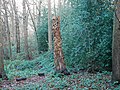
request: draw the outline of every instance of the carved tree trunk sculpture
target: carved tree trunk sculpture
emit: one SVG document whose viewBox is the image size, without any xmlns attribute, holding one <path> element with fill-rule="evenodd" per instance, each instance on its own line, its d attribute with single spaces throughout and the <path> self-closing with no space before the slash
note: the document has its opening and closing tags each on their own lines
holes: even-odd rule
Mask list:
<svg viewBox="0 0 120 90">
<path fill-rule="evenodd" d="M 53 17 L 53 23 L 52 27 L 54 38 L 54 58 L 55 68 L 57 72 L 60 72 L 65 74 L 69 74 L 69 73 L 66 68 L 65 62 L 64 61 L 64 57 L 62 49 L 62 42 L 60 32 L 60 17 L 59 16 L 57 17 Z"/>
</svg>

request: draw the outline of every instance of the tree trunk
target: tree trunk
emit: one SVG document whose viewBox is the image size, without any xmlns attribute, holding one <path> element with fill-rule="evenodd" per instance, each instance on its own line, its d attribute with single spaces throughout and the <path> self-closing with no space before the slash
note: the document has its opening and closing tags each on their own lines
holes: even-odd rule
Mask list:
<svg viewBox="0 0 120 90">
<path fill-rule="evenodd" d="M 19 25 L 19 21 L 18 17 L 19 19 L 17 11 L 16 2 L 17 1 L 13 0 L 13 6 L 15 14 L 15 25 L 16 37 L 16 52 L 19 53 L 20 53 L 20 35 Z"/>
<path fill-rule="evenodd" d="M 55 67 L 57 72 L 63 72 L 63 73 L 67 72 L 66 66 L 64 61 L 64 57 L 62 49 L 62 42 L 60 32 L 60 17 L 53 17 L 53 22 L 51 23 L 53 23 L 52 27 L 54 38 L 54 59 Z"/>
<path fill-rule="evenodd" d="M 1 13 L 1 5 L 0 7 L 0 78 L 5 79 L 7 79 L 7 77 L 5 73 L 4 68 L 3 55 L 3 43 L 2 30 L 2 24 Z M 2 6 L 1 0 L 0 1 L 0 6 L 1 4 Z"/>
<path fill-rule="evenodd" d="M 9 59 L 9 51 L 7 46 L 8 44 L 8 40 L 6 27 L 5 23 L 6 25 L 5 21 L 2 20 L 3 22 L 2 26 L 3 30 L 2 32 L 3 36 L 3 51 L 4 59 Z M 5 15 L 3 17 L 5 20 Z"/>
<path fill-rule="evenodd" d="M 31 60 L 32 58 L 30 54 L 29 55 L 28 42 L 28 28 L 27 30 L 28 24 L 28 14 L 26 8 L 26 3 L 25 5 L 26 1 L 27 0 L 23 0 L 23 24 L 24 38 L 24 43 L 25 55 L 27 60 Z"/>
<path fill-rule="evenodd" d="M 48 42 L 49 50 L 52 51 L 52 36 L 51 23 L 51 0 L 48 0 Z"/>
<path fill-rule="evenodd" d="M 54 1 L 54 16 L 56 16 L 56 4 L 55 0 Z"/>
<path fill-rule="evenodd" d="M 112 81 L 119 81 L 120 84 L 120 12 L 119 14 L 120 10 L 120 0 L 118 0 L 116 4 L 116 10 L 114 14 L 114 24 L 113 28 L 114 26 L 113 31 L 113 39 L 112 46 L 113 44 L 112 49 Z"/>
<path fill-rule="evenodd" d="M 7 31 L 8 38 L 9 48 L 9 54 L 10 60 L 12 58 L 12 54 L 11 43 L 11 39 L 10 35 L 11 37 L 10 32 L 9 26 L 8 19 L 7 7 L 6 3 L 8 3 L 4 0 L 3 1 L 3 5 L 5 12 L 5 23 Z"/>
<path fill-rule="evenodd" d="M 11 0 L 10 5 L 11 10 L 10 8 L 11 12 L 10 14 L 11 20 L 11 33 L 12 31 L 11 36 L 12 46 L 14 46 L 15 42 L 15 19 L 14 21 L 15 17 L 14 12 L 13 2 Z"/>
</svg>

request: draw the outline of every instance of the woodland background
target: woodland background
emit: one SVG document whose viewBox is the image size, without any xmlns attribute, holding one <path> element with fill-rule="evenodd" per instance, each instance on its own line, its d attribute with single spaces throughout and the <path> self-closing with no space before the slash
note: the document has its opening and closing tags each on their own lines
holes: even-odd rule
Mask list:
<svg viewBox="0 0 120 90">
<path fill-rule="evenodd" d="M 119 89 L 119 85 L 114 85 L 111 83 L 112 67 L 112 49 L 113 31 L 113 27 L 114 13 L 116 9 L 115 3 L 120 1 L 106 0 L 58 0 L 60 1 L 55 0 L 49 1 L 51 0 L 24 0 L 20 2 L 16 0 L 0 0 L 0 16 L 1 20 L 0 25 L 0 33 L 1 31 L 0 41 L 2 48 L 0 49 L 2 53 L 1 55 L 2 59 L 0 65 L 3 65 L 3 59 L 4 61 L 4 71 L 9 80 L 13 80 L 19 77 L 24 77 L 29 78 L 41 72 L 46 74 L 45 81 L 40 79 L 40 82 L 34 83 L 34 82 L 25 85 L 21 90 L 29 90 L 32 88 L 36 89 L 41 88 L 40 90 L 54 89 L 55 90 L 63 89 L 68 90 L 78 90 L 81 88 L 87 90 L 109 90 L 115 88 Z M 57 74 L 54 75 L 55 71 L 54 60 L 54 49 L 53 51 L 54 46 L 53 41 L 54 43 L 52 32 L 52 16 L 60 16 L 60 29 L 62 41 L 62 47 L 64 55 L 65 64 L 69 72 L 73 74 L 68 77 Z M 10 87 L 12 88 L 20 90 L 21 86 L 16 86 Z M 7 86 L 5 82 L 3 86 L 10 88 L 9 85 Z M 1 78 L 1 82 L 3 81 Z M 44 83 L 43 85 L 42 80 Z"/>
</svg>

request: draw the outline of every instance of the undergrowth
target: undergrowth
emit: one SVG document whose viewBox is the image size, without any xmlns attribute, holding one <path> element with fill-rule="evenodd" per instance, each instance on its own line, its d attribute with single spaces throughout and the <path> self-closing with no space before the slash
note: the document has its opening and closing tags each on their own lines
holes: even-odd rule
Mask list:
<svg viewBox="0 0 120 90">
<path fill-rule="evenodd" d="M 35 59 L 30 61 L 28 60 L 16 60 L 12 61 L 8 60 L 8 62 L 6 59 L 5 64 L 5 70 L 7 75 L 9 79 L 13 79 L 15 77 L 29 77 L 33 75 L 37 75 L 37 74 L 42 72 L 43 73 L 47 74 L 47 73 L 55 71 L 52 69 L 54 68 L 54 64 L 52 54 L 51 55 L 48 51 L 48 53 L 45 53 L 43 54 L 39 57 Z"/>
<path fill-rule="evenodd" d="M 34 60 L 29 61 L 27 60 L 19 60 L 9 61 L 5 61 L 5 68 L 7 75 L 10 80 L 12 80 L 16 77 L 24 77 L 29 78 L 33 76 L 34 75 L 38 75 L 38 73 L 45 73 L 45 77 L 44 80 L 42 80 L 36 83 L 29 83 L 21 86 L 17 86 L 11 87 L 15 90 L 119 90 L 119 88 L 120 86 L 114 86 L 111 82 L 111 72 L 106 72 L 108 71 L 101 73 L 91 74 L 87 72 L 83 72 L 83 71 L 76 73 L 71 72 L 71 75 L 67 76 L 63 75 L 59 73 L 55 73 L 54 70 L 54 68 L 53 55 L 48 52 L 41 55 L 41 56 Z M 9 90 L 5 88 L 4 88 L 3 90 Z M 70 68 L 67 69 L 70 71 Z"/>
</svg>

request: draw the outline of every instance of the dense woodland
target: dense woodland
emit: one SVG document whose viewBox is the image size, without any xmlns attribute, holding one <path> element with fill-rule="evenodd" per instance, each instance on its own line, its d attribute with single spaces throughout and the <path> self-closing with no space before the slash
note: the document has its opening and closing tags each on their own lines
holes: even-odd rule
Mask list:
<svg viewBox="0 0 120 90">
<path fill-rule="evenodd" d="M 120 36 L 120 0 L 0 0 L 0 90 L 120 90 Z"/>
</svg>

